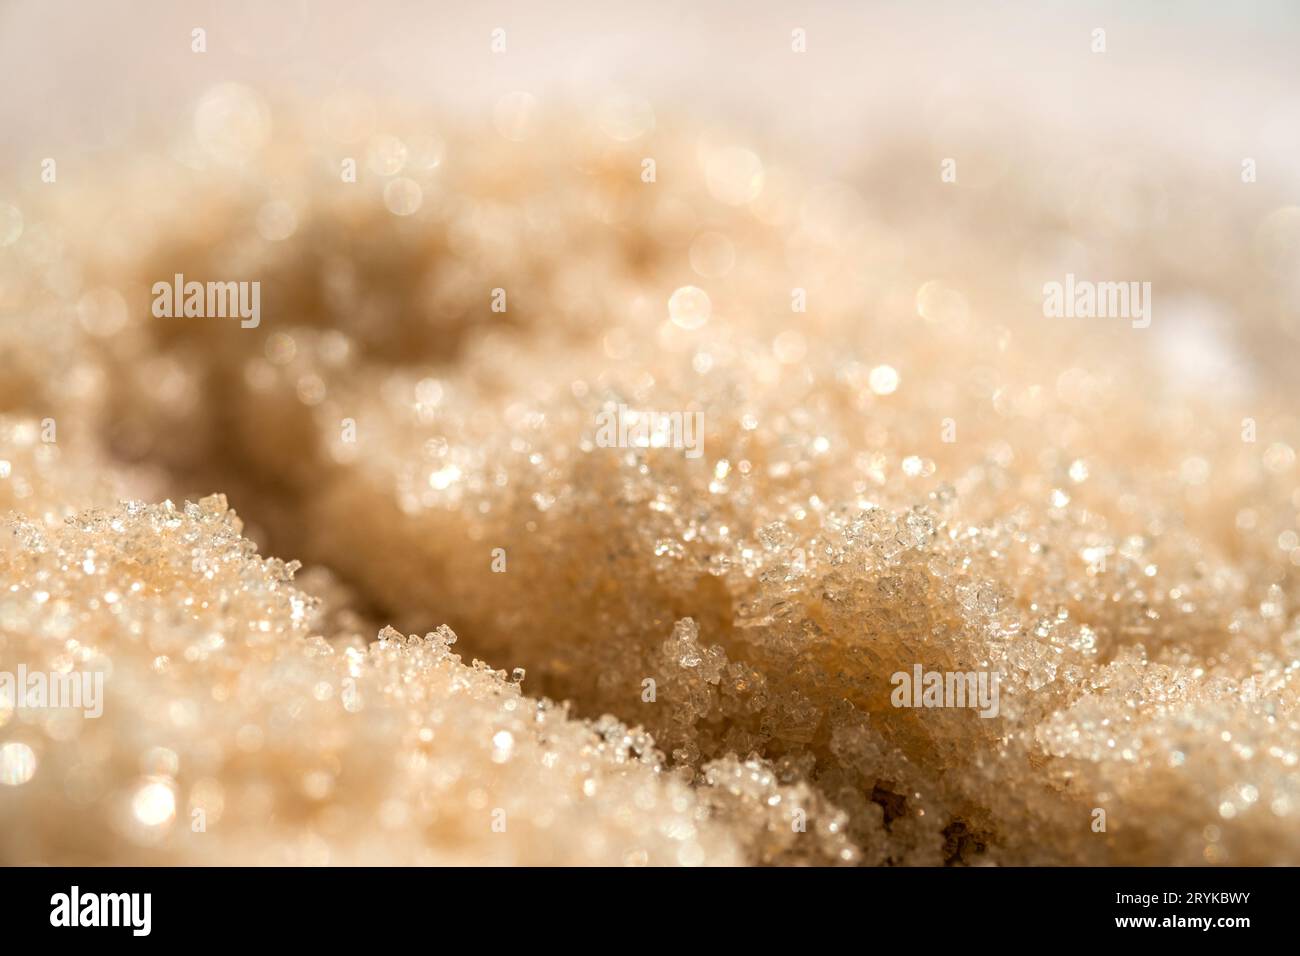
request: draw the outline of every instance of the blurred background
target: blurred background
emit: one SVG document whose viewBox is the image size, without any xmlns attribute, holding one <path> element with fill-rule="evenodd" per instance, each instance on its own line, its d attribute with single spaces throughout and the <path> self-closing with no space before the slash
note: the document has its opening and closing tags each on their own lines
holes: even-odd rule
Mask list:
<svg viewBox="0 0 1300 956">
<path fill-rule="evenodd" d="M 770 2 L 550 3 L 332 2 L 233 0 L 99 0 L 10 0 L 0 5 L 1 161 L 9 165 L 41 150 L 94 150 L 129 141 L 140 131 L 174 123 L 201 92 L 225 79 L 316 97 L 342 87 L 417 101 L 445 111 L 482 112 L 504 93 L 524 89 L 544 101 L 585 100 L 611 83 L 641 95 L 685 103 L 703 120 L 722 120 L 776 135 L 810 162 L 838 165 L 881 143 L 885 131 L 906 123 L 925 129 L 949 155 L 960 153 L 963 139 L 1014 125 L 1019 136 L 1066 139 L 1082 152 L 1150 137 L 1202 164 L 1235 166 L 1242 155 L 1255 156 L 1272 181 L 1296 182 L 1300 119 L 1295 94 L 1300 68 L 1295 52 L 1300 7 L 1285 0 L 1239 4 L 1196 2 Z M 207 29 L 207 54 L 190 53 L 190 30 Z M 791 30 L 806 30 L 807 54 L 791 56 Z M 490 55 L 491 30 L 506 30 L 507 52 Z M 1106 30 L 1106 54 L 1091 53 L 1092 30 Z"/>
</svg>

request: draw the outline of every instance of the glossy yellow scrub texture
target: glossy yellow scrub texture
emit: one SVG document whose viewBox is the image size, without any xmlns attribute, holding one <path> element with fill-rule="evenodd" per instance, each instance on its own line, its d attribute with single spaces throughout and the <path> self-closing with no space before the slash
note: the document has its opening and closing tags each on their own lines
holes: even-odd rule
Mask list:
<svg viewBox="0 0 1300 956">
<path fill-rule="evenodd" d="M 904 131 L 825 172 L 788 143 L 696 123 L 634 96 L 590 106 L 507 96 L 477 121 L 339 95 L 299 103 L 229 82 L 209 89 L 177 125 L 48 191 L 35 184 L 0 192 L 0 671 L 103 675 L 102 716 L 0 698 L 0 863 L 818 865 L 1300 863 L 1300 477 L 1294 383 L 1300 211 L 1263 183 L 1249 187 L 1173 153 L 1154 177 L 1155 142 L 1139 162 L 1034 138 L 965 155 L 952 183 L 929 141 Z M 1050 314 L 1048 283 L 1138 282 L 1126 315 Z M 922 694 L 929 673 L 997 676 L 962 707 Z M 205 293 L 213 282 L 259 283 L 256 323 L 250 295 L 214 316 Z M 204 283 L 203 314 L 186 314 L 184 282 Z"/>
</svg>

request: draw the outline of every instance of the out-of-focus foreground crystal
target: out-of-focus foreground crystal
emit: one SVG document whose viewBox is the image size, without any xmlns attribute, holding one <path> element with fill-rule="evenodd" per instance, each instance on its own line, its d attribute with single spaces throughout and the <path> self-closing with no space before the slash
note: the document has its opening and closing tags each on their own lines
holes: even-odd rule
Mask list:
<svg viewBox="0 0 1300 956">
<path fill-rule="evenodd" d="M 979 185 L 948 189 L 913 172 L 929 155 L 904 135 L 840 182 L 805 177 L 757 143 L 673 126 L 641 103 L 464 129 L 340 99 L 310 110 L 276 109 L 251 89 L 216 88 L 165 151 L 103 166 L 88 185 L 8 198 L 0 275 L 0 670 L 105 674 L 102 717 L 0 701 L 0 852 L 3 862 L 895 863 L 1300 863 L 1298 430 L 1280 355 L 1294 354 L 1300 210 L 1225 197 L 1190 169 L 1157 185 L 1138 165 L 1058 156 L 984 157 Z M 1041 285 L 1069 273 L 1149 279 L 1156 289 L 1152 324 L 1043 318 Z M 261 323 L 154 315 L 150 290 L 175 277 L 261 283 Z M 892 676 L 914 669 L 999 674 L 998 712 L 894 706 Z M 609 448 L 600 423 L 627 412 L 702 422 L 694 449 L 653 428 Z"/>
</svg>

